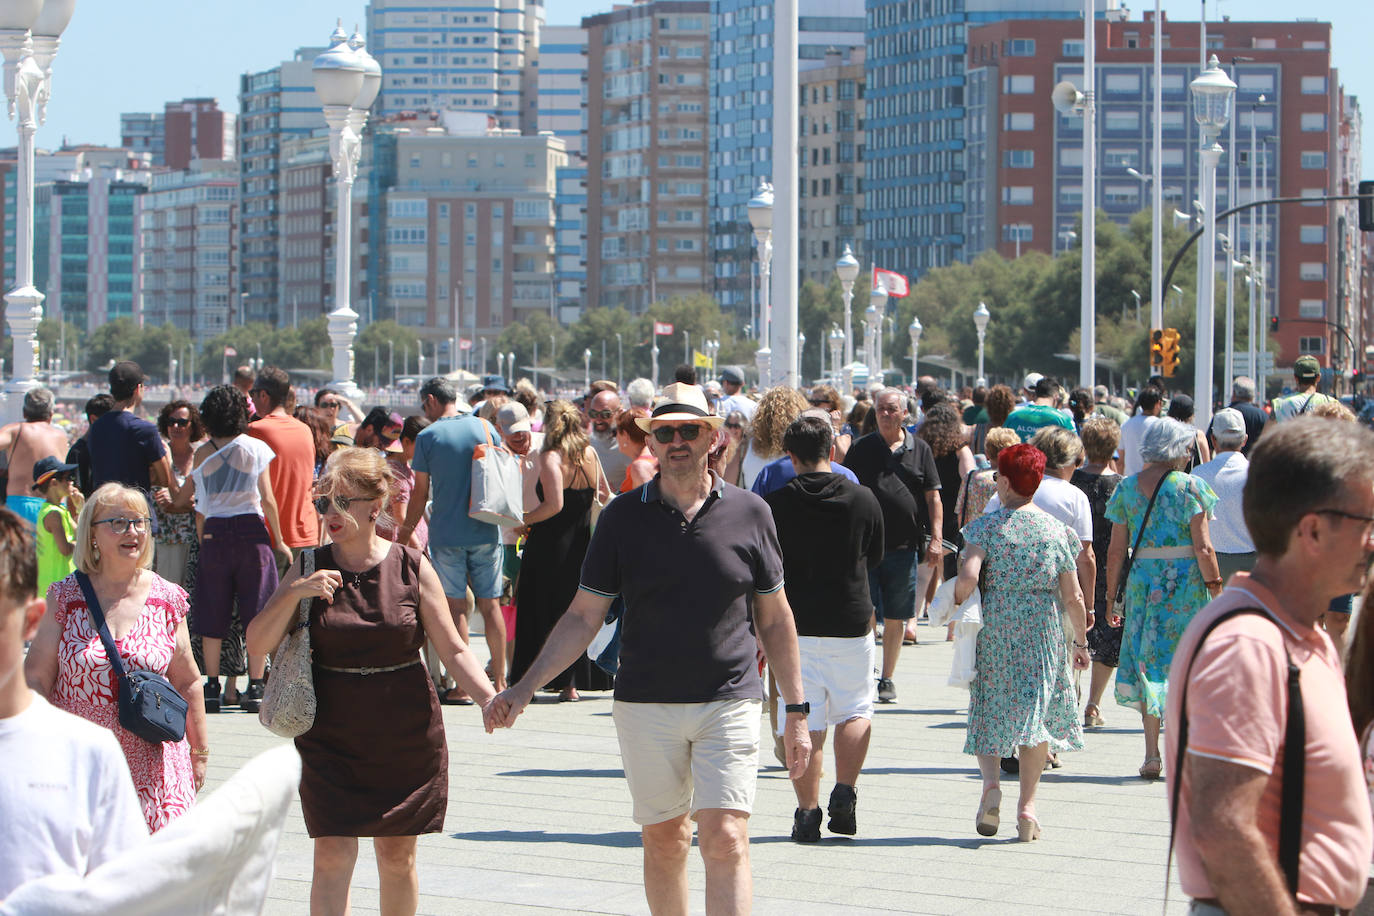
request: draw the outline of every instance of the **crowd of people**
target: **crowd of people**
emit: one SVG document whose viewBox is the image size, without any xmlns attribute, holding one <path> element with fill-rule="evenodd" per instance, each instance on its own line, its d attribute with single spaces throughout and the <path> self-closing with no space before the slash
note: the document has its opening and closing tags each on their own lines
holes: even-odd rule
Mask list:
<svg viewBox="0 0 1374 916">
<path fill-rule="evenodd" d="M 796 793 L 792 840 L 859 833 L 859 788 L 876 704 L 898 703 L 897 662 L 941 592 L 959 608 L 976 604 L 978 629 L 940 634 L 973 642 L 965 750 L 982 776 L 973 829 L 985 837 L 1001 831 L 1003 773 L 1017 777 L 1016 838 L 1028 842 L 1046 835 L 1035 799 L 1041 775 L 1112 719 L 1105 695 L 1142 718 L 1142 780 L 1171 779 L 1182 881 L 1198 912 L 1329 912 L 1358 902 L 1370 858 L 1370 811 L 1362 773 L 1374 771 L 1374 625 L 1361 615 L 1347 654 L 1345 636 L 1374 551 L 1374 438 L 1338 400 L 1318 392 L 1313 360 L 1295 366 L 1296 394 L 1259 406 L 1250 379 L 1235 379 L 1232 402 L 1198 430 L 1191 399 L 1154 378 L 1129 401 L 1031 373 L 1022 383 L 952 393 L 925 376 L 910 390 L 773 387 L 750 396 L 735 368 L 703 382 L 685 365 L 670 384 L 596 382 L 573 398 L 545 398 L 528 383 L 490 375 L 468 392 L 439 376 L 419 387 L 416 414 L 361 406 L 331 387 L 301 405 L 285 371 L 269 366 L 141 417 L 146 382 L 136 363 L 116 363 L 79 439 L 52 425 L 53 393 L 29 391 L 20 423 L 0 429 L 9 469 L 6 513 L 0 519 L 0 742 L 48 742 L 31 766 L 59 757 L 83 793 L 66 813 L 34 802 L 36 823 L 65 841 L 0 864 L 0 898 L 30 876 L 92 869 L 111 848 L 166 826 L 193 806 L 211 753 L 208 715 L 262 707 L 273 653 L 306 603 L 313 653 L 316 724 L 300 738 L 302 811 L 315 847 L 312 912 L 346 911 L 359 838 L 374 839 L 383 911 L 413 912 L 417 903 L 416 837 L 443 829 L 450 786 L 442 705 L 479 706 L 487 730 L 511 726 L 541 692 L 557 703 L 608 690 L 644 857 L 645 894 L 653 912 L 685 911 L 693 825 L 706 868 L 708 911 L 747 912 L 751 891 L 747 841 L 764 720 Z M 163 674 L 188 704 L 184 739 L 153 744 L 123 727 L 102 626 L 127 666 Z M 519 468 L 521 516 L 501 526 L 472 512 L 474 458 L 499 445 Z M 1292 703 L 1306 705 L 1307 807 L 1296 815 L 1283 804 L 1285 721 Z M 1269 852 L 1295 815 L 1304 839 L 1296 865 Z M 0 813 L 11 818 L 25 809 L 13 774 L 0 778 Z M 585 650 L 609 627 L 619 642 L 614 665 L 598 664 Z M 831 740 L 834 782 L 822 811 L 822 748 Z M 487 662 L 471 647 L 471 614 L 480 615 Z"/>
</svg>

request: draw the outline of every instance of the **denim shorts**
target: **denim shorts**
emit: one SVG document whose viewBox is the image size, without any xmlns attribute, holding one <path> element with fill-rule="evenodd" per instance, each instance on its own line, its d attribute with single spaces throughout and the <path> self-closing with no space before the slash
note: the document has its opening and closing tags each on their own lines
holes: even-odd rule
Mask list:
<svg viewBox="0 0 1374 916">
<path fill-rule="evenodd" d="M 915 615 L 916 601 L 916 570 L 919 555 L 916 550 L 890 550 L 876 569 L 870 570 L 869 580 L 870 595 L 878 620 L 909 620 Z"/>
<path fill-rule="evenodd" d="M 469 581 L 475 598 L 481 599 L 499 598 L 502 590 L 502 571 L 504 552 L 499 542 L 468 547 L 440 547 L 430 544 L 431 561 L 439 577 L 446 596 L 458 600 L 464 600 Z"/>
</svg>

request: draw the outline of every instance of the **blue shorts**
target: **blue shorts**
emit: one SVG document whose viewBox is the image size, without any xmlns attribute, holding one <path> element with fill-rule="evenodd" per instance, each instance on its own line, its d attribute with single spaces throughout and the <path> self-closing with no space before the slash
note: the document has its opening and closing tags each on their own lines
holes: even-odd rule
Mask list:
<svg viewBox="0 0 1374 916">
<path fill-rule="evenodd" d="M 495 542 L 490 544 L 468 547 L 438 547 L 431 544 L 429 548 L 432 563 L 440 579 L 446 596 L 461 601 L 470 582 L 474 597 L 481 599 L 499 598 L 502 590 L 502 571 L 504 552 L 500 543 Z"/>
<path fill-rule="evenodd" d="M 887 553 L 878 567 L 869 572 L 870 595 L 878 620 L 910 620 L 915 614 L 918 552 L 914 550 L 895 550 Z"/>
<path fill-rule="evenodd" d="M 21 517 L 29 526 L 31 531 L 36 531 L 38 513 L 46 501 L 44 497 L 35 497 L 20 495 L 8 495 L 6 499 L 6 507 Z"/>
</svg>

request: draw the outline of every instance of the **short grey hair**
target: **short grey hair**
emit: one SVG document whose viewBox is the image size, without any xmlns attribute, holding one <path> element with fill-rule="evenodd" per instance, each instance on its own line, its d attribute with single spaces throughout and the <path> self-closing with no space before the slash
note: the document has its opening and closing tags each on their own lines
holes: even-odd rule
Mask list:
<svg viewBox="0 0 1374 916">
<path fill-rule="evenodd" d="M 1096 385 L 1093 390 L 1093 396 L 1096 401 L 1106 401 L 1109 395 L 1109 391 L 1106 385 Z"/>
<path fill-rule="evenodd" d="M 1213 432 L 1213 437 L 1216 443 L 1218 451 L 1224 450 L 1229 451 L 1236 451 L 1242 448 L 1248 436 L 1244 430 L 1236 431 L 1229 430 L 1220 434 Z"/>
<path fill-rule="evenodd" d="M 29 390 L 24 397 L 22 407 L 22 416 L 25 421 L 46 421 L 52 418 L 55 399 L 54 393 L 46 387 L 39 387 Z"/>
<path fill-rule="evenodd" d="M 879 401 L 884 397 L 891 396 L 897 397 L 904 411 L 909 415 L 914 415 L 913 406 L 912 401 L 905 392 L 900 389 L 888 386 L 879 388 L 873 391 L 872 396 L 872 402 L 876 410 Z"/>
<path fill-rule="evenodd" d="M 1240 402 L 1250 402 L 1254 400 L 1256 393 L 1256 385 L 1253 379 L 1248 376 L 1238 376 L 1234 378 L 1232 388 L 1232 400 Z"/>
<path fill-rule="evenodd" d="M 1148 424 L 1140 448 L 1142 460 L 1146 462 L 1176 462 L 1187 455 L 1196 438 L 1196 428 L 1175 419 L 1163 416 Z"/>
<path fill-rule="evenodd" d="M 653 406 L 655 391 L 655 387 L 652 381 L 643 377 L 632 380 L 627 386 L 626 393 L 631 407 L 638 407 L 651 410 Z"/>
</svg>

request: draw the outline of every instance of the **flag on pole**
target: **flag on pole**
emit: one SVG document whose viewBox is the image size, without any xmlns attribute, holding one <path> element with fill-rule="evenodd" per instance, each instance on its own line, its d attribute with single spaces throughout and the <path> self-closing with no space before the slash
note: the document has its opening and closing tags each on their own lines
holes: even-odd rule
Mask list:
<svg viewBox="0 0 1374 916">
<path fill-rule="evenodd" d="M 224 356 L 238 356 L 237 352 L 235 348 L 228 346 L 224 347 Z"/>
<path fill-rule="evenodd" d="M 459 349 L 463 351 L 472 349 L 473 343 L 471 339 L 462 338 L 459 342 Z"/>
<path fill-rule="evenodd" d="M 881 280 L 889 295 L 898 298 L 908 295 L 909 291 L 909 285 L 907 277 L 898 273 L 875 267 L 873 269 L 872 286 L 876 287 Z"/>
<path fill-rule="evenodd" d="M 712 361 L 708 356 L 694 349 L 693 352 L 693 366 L 696 368 L 704 368 L 708 369 L 712 368 Z"/>
<path fill-rule="evenodd" d="M 674 327 L 672 323 L 660 322 L 655 321 L 653 325 L 653 331 L 654 335 L 664 335 L 669 336 L 674 333 Z"/>
</svg>

